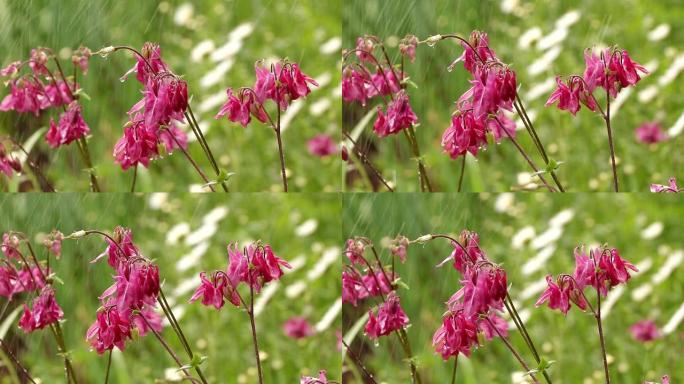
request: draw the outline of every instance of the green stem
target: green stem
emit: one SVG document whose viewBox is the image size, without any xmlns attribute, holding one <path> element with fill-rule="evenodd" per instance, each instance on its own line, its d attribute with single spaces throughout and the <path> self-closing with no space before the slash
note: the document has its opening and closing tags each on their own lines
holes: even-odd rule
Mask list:
<svg viewBox="0 0 684 384">
<path fill-rule="evenodd" d="M 263 384 L 263 376 L 260 358 L 256 329 L 253 309 L 254 307 L 254 295 L 253 288 L 250 284 L 250 305 L 248 313 L 250 320 L 251 330 L 253 342 L 255 357 L 257 365 L 259 384 Z"/>
<path fill-rule="evenodd" d="M 456 382 L 456 376 L 458 364 L 458 354 L 457 354 L 454 359 L 454 365 L 452 375 L 451 384 L 455 384 Z"/>
<path fill-rule="evenodd" d="M 191 126 L 194 125 L 193 131 L 195 134 L 211 164 L 217 176 L 220 176 L 220 170 L 217 162 L 196 120 L 193 112 L 189 104 L 188 107 L 188 113 L 186 113 L 186 119 L 189 112 L 189 123 L 191 119 L 192 123 Z M 228 193 L 228 188 L 224 181 L 221 181 L 221 185 L 224 191 Z"/>
<path fill-rule="evenodd" d="M 466 159 L 466 155 L 465 152 L 462 156 L 462 161 L 460 170 L 460 174 L 458 183 L 458 187 L 457 192 L 461 192 L 462 188 L 462 184 L 464 176 L 465 170 Z"/>
<path fill-rule="evenodd" d="M 106 370 L 105 383 L 106 384 L 108 384 L 109 379 L 109 375 L 111 366 L 112 353 L 112 349 L 109 350 L 107 366 Z"/>
</svg>

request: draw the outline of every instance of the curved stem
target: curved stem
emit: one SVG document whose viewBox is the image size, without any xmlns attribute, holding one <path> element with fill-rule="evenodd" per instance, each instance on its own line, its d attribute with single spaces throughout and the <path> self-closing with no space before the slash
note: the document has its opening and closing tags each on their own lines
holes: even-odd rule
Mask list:
<svg viewBox="0 0 684 384">
<path fill-rule="evenodd" d="M 516 309 L 512 299 L 507 292 L 504 302 L 506 308 L 513 319 L 520 332 L 533 355 L 537 364 L 540 364 L 541 360 L 540 356 L 523 322 Z M 545 369 L 542 369 L 542 374 L 548 384 L 552 384 L 552 381 Z"/>
<path fill-rule="evenodd" d="M 183 364 L 175 353 L 168 344 L 162 337 L 149 323 L 147 319 L 143 315 L 139 315 L 144 321 L 148 326 L 160 343 L 169 354 L 186 376 L 191 377 L 191 376 L 187 369 L 183 369 Z"/>
<path fill-rule="evenodd" d="M 281 174 L 284 192 L 288 192 L 287 178 L 286 174 L 285 165 L 285 161 L 282 140 L 281 136 L 280 123 L 280 110 L 278 106 L 278 114 L 277 121 L 278 127 L 275 131 L 279 153 L 280 166 L 281 170 Z"/>
<path fill-rule="evenodd" d="M 461 192 L 462 188 L 462 184 L 464 176 L 465 170 L 466 158 L 466 154 L 463 154 L 462 158 L 463 157 L 460 170 L 460 174 L 458 183 L 458 187 L 457 192 Z"/>
<path fill-rule="evenodd" d="M 221 174 L 216 160 L 196 120 L 192 108 L 188 103 L 188 105 L 186 116 L 187 117 L 188 112 L 193 126 L 193 123 L 195 128 L 193 131 L 197 136 L 198 140 L 200 141 L 205 152 L 217 176 Z M 228 192 L 228 188 L 224 181 L 221 181 L 221 185 L 224 191 L 224 192 Z"/>
</svg>

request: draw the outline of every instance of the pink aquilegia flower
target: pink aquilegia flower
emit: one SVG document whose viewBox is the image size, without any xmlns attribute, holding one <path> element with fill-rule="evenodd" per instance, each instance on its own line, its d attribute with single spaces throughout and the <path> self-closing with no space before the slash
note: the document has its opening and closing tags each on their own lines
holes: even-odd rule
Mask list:
<svg viewBox="0 0 684 384">
<path fill-rule="evenodd" d="M 42 84 L 32 78 L 21 78 L 10 82 L 10 93 L 0 103 L 0 111 L 8 111 L 13 110 L 22 113 L 33 113 L 36 117 L 47 103 L 47 99 L 43 91 Z"/>
<path fill-rule="evenodd" d="M 637 268 L 626 260 L 622 259 L 617 248 L 601 248 L 591 249 L 588 254 L 583 247 L 576 247 L 574 253 L 576 266 L 573 275 L 561 274 L 555 280 L 550 275 L 546 277 L 548 286 L 536 303 L 538 307 L 547 301 L 550 309 L 559 309 L 563 314 L 567 314 L 573 302 L 580 310 L 586 310 L 588 306 L 584 293 L 584 289 L 591 286 L 596 289 L 599 295 L 606 297 L 610 289 L 620 284 L 624 284 L 631 278 L 630 271 L 637 272 Z"/>
<path fill-rule="evenodd" d="M 137 117 L 124 128 L 124 134 L 115 145 L 113 152 L 115 158 L 115 162 L 121 166 L 123 170 L 142 164 L 146 168 L 151 161 L 159 155 L 157 142 L 158 138 L 154 131 L 149 129 L 140 117 Z"/>
<path fill-rule="evenodd" d="M 23 329 L 27 334 L 37 329 L 41 329 L 48 325 L 55 323 L 64 317 L 64 313 L 54 297 L 54 290 L 51 288 L 44 288 L 41 292 L 34 300 L 31 308 L 24 304 L 24 311 L 19 321 L 19 327 Z"/>
<path fill-rule="evenodd" d="M 161 49 L 159 45 L 149 42 L 145 42 L 141 50 L 142 57 L 135 55 L 136 64 L 122 76 L 121 81 L 126 80 L 131 73 L 136 73 L 136 77 L 141 84 L 146 84 L 149 78 L 161 72 L 169 72 L 168 67 L 161 57 Z"/>
<path fill-rule="evenodd" d="M 481 120 L 475 119 L 474 115 L 472 111 L 460 112 L 457 111 L 452 117 L 451 124 L 443 134 L 441 144 L 447 154 L 453 159 L 466 154 L 468 152 L 476 156 L 480 148 L 486 146 L 487 142 L 485 125 L 483 125 Z"/>
<path fill-rule="evenodd" d="M 666 132 L 662 129 L 660 125 L 654 122 L 646 122 L 635 129 L 635 136 L 637 140 L 645 144 L 652 144 L 668 140 L 669 138 Z"/>
<path fill-rule="evenodd" d="M 354 238 L 356 239 L 348 239 L 346 242 L 346 247 L 344 253 L 348 258 L 352 264 L 364 264 L 364 255 L 366 244 L 362 240 Z"/>
<path fill-rule="evenodd" d="M 21 162 L 10 153 L 6 153 L 4 145 L 0 144 L 0 174 L 5 174 L 10 179 L 15 173 L 19 173 L 22 169 Z"/>
<path fill-rule="evenodd" d="M 402 55 L 406 57 L 413 63 L 415 59 L 415 53 L 417 45 L 419 41 L 417 37 L 413 35 L 408 35 L 400 41 L 399 45 L 399 49 Z"/>
<path fill-rule="evenodd" d="M 299 339 L 309 337 L 315 334 L 315 330 L 314 329 L 305 317 L 292 317 L 286 321 L 283 325 L 283 330 L 286 336 L 295 339 Z"/>
<path fill-rule="evenodd" d="M 344 101 L 349 102 L 356 101 L 360 102 L 362 106 L 365 106 L 368 99 L 370 98 L 369 93 L 370 82 L 365 73 L 361 71 L 356 70 L 352 67 L 346 67 L 342 74 L 342 96 Z"/>
<path fill-rule="evenodd" d="M 473 75 L 475 71 L 482 63 L 489 61 L 500 61 L 496 56 L 493 50 L 489 46 L 488 36 L 485 32 L 477 31 L 472 31 L 469 38 L 469 45 L 462 41 L 460 45 L 464 48 L 464 52 L 460 57 L 450 64 L 449 68 L 452 69 L 459 62 L 463 62 L 465 69 Z"/>
<path fill-rule="evenodd" d="M 319 134 L 308 140 L 307 145 L 309 153 L 315 156 L 324 157 L 332 155 L 338 152 L 338 147 L 330 136 L 325 134 Z"/>
<path fill-rule="evenodd" d="M 677 185 L 676 180 L 674 177 L 670 177 L 672 178 L 669 178 L 669 185 L 651 184 L 650 189 L 651 192 L 656 193 L 676 193 L 681 191 Z"/>
<path fill-rule="evenodd" d="M 227 248 L 229 263 L 226 271 L 216 271 L 211 274 L 209 279 L 206 278 L 207 274 L 203 271 L 200 275 L 201 283 L 191 298 L 190 302 L 197 301 L 201 296 L 203 305 L 212 305 L 217 309 L 222 308 L 225 299 L 237 307 L 243 302 L 237 290 L 239 284 L 243 283 L 251 287 L 255 293 L 259 293 L 264 285 L 272 281 L 279 280 L 283 273 L 282 268 L 292 268 L 286 261 L 276 256 L 269 245 L 256 242 L 249 245 L 241 252 L 236 243 L 230 243 Z"/>
<path fill-rule="evenodd" d="M 86 339 L 97 353 L 101 355 L 106 351 L 111 350 L 116 347 L 120 350 L 124 351 L 126 339 L 132 339 L 131 332 L 130 322 L 126 316 L 122 316 L 115 310 L 108 308 L 97 313 L 97 320 L 87 329 Z"/>
<path fill-rule="evenodd" d="M 240 301 L 234 287 L 237 285 L 237 281 L 230 281 L 228 275 L 221 271 L 216 271 L 211 275 L 211 279 L 207 279 L 205 272 L 200 273 L 201 284 L 196 290 L 190 300 L 191 303 L 202 297 L 202 304 L 208 306 L 212 305 L 218 310 L 223 306 L 225 298 L 238 308 L 240 305 Z"/>
<path fill-rule="evenodd" d="M 89 60 L 92 53 L 90 49 L 81 45 L 74 53 L 72 56 L 72 64 L 76 67 L 80 69 L 84 75 L 87 74 L 89 65 Z"/>
<path fill-rule="evenodd" d="M 580 108 L 580 102 L 593 112 L 598 110 L 594 94 L 595 88 L 602 87 L 613 98 L 617 97 L 618 92 L 622 88 L 635 85 L 640 79 L 639 72 L 646 74 L 649 73 L 645 68 L 632 60 L 626 51 L 615 48 L 607 48 L 598 55 L 590 49 L 586 50 L 584 54 L 586 67 L 583 76 L 570 76 L 567 82 L 563 82 L 560 77 L 556 78 L 558 86 L 547 101 L 546 106 L 551 105 L 557 101 L 559 110 L 566 110 L 575 115 Z"/>
<path fill-rule="evenodd" d="M 62 145 L 67 145 L 74 141 L 84 137 L 90 133 L 90 129 L 83 119 L 81 111 L 81 106 L 76 102 L 72 102 L 64 113 L 60 117 L 58 125 L 51 118 L 50 123 L 50 127 L 46 135 L 46 140 L 52 148 L 56 148 Z"/>
<path fill-rule="evenodd" d="M 379 95 L 386 96 L 397 93 L 401 90 L 400 81 L 399 79 L 404 75 L 400 73 L 395 75 L 396 71 L 393 72 L 390 68 L 385 67 L 381 71 L 380 67 L 377 72 L 371 77 L 371 82 L 367 86 L 367 94 L 369 98 L 371 98 Z"/>
<path fill-rule="evenodd" d="M 357 48 L 356 54 L 358 58 L 361 62 L 373 62 L 372 57 L 372 53 L 375 47 L 375 42 L 377 38 L 373 36 L 367 36 L 365 37 L 358 37 L 356 43 L 356 50 Z"/>
<path fill-rule="evenodd" d="M 300 380 L 300 384 L 327 384 L 329 383 L 327 378 L 326 371 L 322 369 L 319 373 L 318 377 L 316 377 L 302 376 Z"/>
<path fill-rule="evenodd" d="M 357 306 L 358 300 L 363 299 L 360 293 L 363 286 L 363 283 L 361 278 L 356 271 L 352 269 L 352 272 L 346 271 L 342 271 L 342 298 L 343 302 L 347 302 L 351 304 L 355 307 Z"/>
<path fill-rule="evenodd" d="M 418 123 L 418 119 L 411 108 L 408 96 L 405 91 L 400 91 L 395 97 L 395 99 L 387 106 L 387 114 L 385 115 L 380 107 L 377 108 L 377 112 L 378 116 L 373 128 L 376 133 L 381 137 L 387 136 L 391 134 L 395 134 Z"/>
<path fill-rule="evenodd" d="M 385 302 L 378 306 L 377 315 L 373 311 L 369 311 L 369 318 L 365 328 L 365 332 L 372 340 L 389 334 L 394 331 L 402 329 L 408 325 L 409 319 L 400 305 L 400 298 L 392 291 L 387 297 Z"/>
<path fill-rule="evenodd" d="M 473 347 L 479 346 L 478 335 L 478 326 L 472 317 L 468 316 L 461 312 L 449 313 L 443 318 L 442 323 L 433 336 L 432 344 L 436 351 L 441 355 L 444 360 L 448 360 L 452 356 L 458 356 L 459 353 L 469 357 Z"/>
<path fill-rule="evenodd" d="M 655 340 L 662 336 L 657 326 L 654 321 L 650 320 L 642 320 L 632 325 L 629 329 L 632 336 L 635 340 L 642 342 L 647 342 Z"/>
<path fill-rule="evenodd" d="M 406 261 L 407 253 L 407 249 L 410 243 L 409 239 L 404 236 L 398 235 L 392 242 L 389 247 L 392 255 L 398 257 L 402 264 Z"/>
<path fill-rule="evenodd" d="M 12 233 L 4 233 L 2 238 L 2 242 L 0 245 L 0 251 L 9 259 L 13 259 L 20 260 L 20 253 L 18 249 L 20 243 L 20 239 L 16 234 Z"/>
<path fill-rule="evenodd" d="M 663 375 L 661 379 L 662 380 L 661 383 L 658 383 L 649 381 L 645 381 L 644 384 L 670 384 L 670 380 L 668 375 Z"/>
<path fill-rule="evenodd" d="M 48 235 L 44 238 L 43 243 L 47 250 L 52 254 L 58 259 L 59 259 L 61 255 L 62 243 L 64 236 L 60 231 L 54 230 Z"/>
</svg>

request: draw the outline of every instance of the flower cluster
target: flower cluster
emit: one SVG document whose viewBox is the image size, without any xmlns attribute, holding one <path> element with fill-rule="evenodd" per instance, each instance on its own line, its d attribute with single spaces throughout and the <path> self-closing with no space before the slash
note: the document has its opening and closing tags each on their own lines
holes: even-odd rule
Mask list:
<svg viewBox="0 0 684 384">
<path fill-rule="evenodd" d="M 402 66 L 401 70 L 394 67 L 389 62 L 382 65 L 373 52 L 383 45 L 376 36 L 366 36 L 357 38 L 357 47 L 352 51 L 345 53 L 345 57 L 349 56 L 351 52 L 355 52 L 358 62 L 345 66 L 342 75 L 342 90 L 343 100 L 347 102 L 359 101 L 362 106 L 366 106 L 368 100 L 376 97 L 383 98 L 389 95 L 390 101 L 386 107 L 386 114 L 379 105 L 377 109 L 377 116 L 374 126 L 374 130 L 379 137 L 391 135 L 418 124 L 418 119 L 411 107 L 408 94 L 403 88 L 405 77 Z M 400 46 L 400 53 L 411 61 L 415 60 L 415 49 L 419 40 L 414 36 L 406 36 Z"/>
<path fill-rule="evenodd" d="M 11 232 L 3 234 L 0 250 L 2 254 L 0 259 L 0 295 L 11 301 L 14 295 L 25 293 L 35 295 L 30 306 L 26 303 L 23 304 L 23 311 L 19 321 L 19 327 L 27 333 L 43 328 L 58 321 L 64 317 L 64 313 L 55 298 L 55 291 L 47 280 L 51 273 L 50 269 L 42 267 L 38 264 L 31 265 L 19 248 L 24 236 L 18 233 Z"/>
<path fill-rule="evenodd" d="M 596 111 L 599 107 L 594 94 L 595 89 L 601 86 L 614 99 L 621 88 L 633 86 L 641 79 L 639 72 L 646 74 L 649 72 L 642 66 L 631 59 L 627 51 L 616 47 L 603 50 L 598 55 L 589 48 L 584 53 L 586 67 L 583 76 L 572 75 L 564 82 L 560 76 L 556 77 L 557 89 L 551 94 L 546 103 L 546 107 L 558 102 L 557 107 L 561 110 L 566 110 L 575 115 L 580 109 L 582 104 L 592 111 Z"/>
<path fill-rule="evenodd" d="M 160 156 L 159 145 L 163 145 L 166 152 L 171 152 L 181 146 L 184 150 L 187 146 L 187 135 L 175 124 L 184 122 L 184 114 L 188 107 L 188 96 L 187 83 L 178 76 L 172 73 L 161 57 L 161 48 L 155 44 L 147 42 L 143 46 L 140 54 L 136 54 L 136 64 L 122 77 L 123 81 L 132 73 L 136 73 L 136 78 L 143 86 L 143 98 L 130 108 L 128 112 L 129 121 L 125 124 L 123 136 L 119 139 L 114 148 L 113 154 L 116 162 L 124 170 L 141 164 L 146 168 L 150 161 Z"/>
<path fill-rule="evenodd" d="M 456 101 L 457 110 L 452 115 L 451 124 L 444 133 L 442 137 L 442 146 L 447 154 L 454 159 L 467 153 L 477 156 L 479 149 L 487 146 L 487 133 L 491 131 L 496 142 L 500 142 L 502 138 L 507 136 L 515 137 L 515 123 L 503 114 L 503 110 L 511 111 L 517 92 L 516 73 L 500 60 L 489 46 L 489 41 L 486 33 L 478 31 L 472 31 L 468 42 L 461 41 L 464 51 L 462 55 L 450 65 L 450 69 L 459 62 L 463 62 L 464 67 L 473 77 L 470 88 Z"/>
<path fill-rule="evenodd" d="M 536 303 L 537 307 L 547 302 L 550 309 L 557 309 L 566 314 L 574 303 L 580 310 L 586 310 L 589 306 L 584 291 L 588 287 L 594 287 L 598 294 L 605 298 L 610 289 L 620 284 L 624 284 L 631 278 L 630 271 L 638 271 L 636 267 L 627 261 L 621 258 L 617 249 L 604 247 L 589 250 L 588 255 L 584 247 L 578 247 L 574 250 L 575 262 L 575 269 L 573 275 L 565 274 L 558 275 L 555 281 L 551 275 L 546 277 L 548 286 Z"/>
<path fill-rule="evenodd" d="M 97 319 L 88 329 L 86 337 L 92 348 L 101 354 L 116 347 L 123 351 L 127 339 L 131 338 L 132 329 L 136 329 L 142 337 L 151 329 L 161 331 L 161 317 L 154 310 L 160 289 L 159 268 L 149 260 L 143 257 L 133 242 L 133 236 L 131 230 L 123 227 L 115 227 L 114 236 L 106 238 L 108 245 L 105 251 L 92 262 L 95 262 L 106 256 L 108 263 L 116 273 L 113 277 L 115 282 L 99 296 L 103 309 L 97 313 Z"/>
<path fill-rule="evenodd" d="M 651 192 L 656 193 L 677 193 L 681 191 L 677 184 L 676 180 L 674 177 L 670 177 L 668 181 L 668 185 L 655 184 L 651 184 L 650 189 Z"/>
<path fill-rule="evenodd" d="M 218 310 L 223 306 L 226 300 L 237 307 L 244 303 L 237 289 L 241 283 L 247 284 L 254 293 L 259 293 L 264 285 L 272 281 L 279 280 L 284 273 L 282 268 L 292 268 L 286 261 L 276 256 L 270 245 L 257 242 L 248 245 L 241 251 L 236 243 L 229 244 L 227 248 L 229 266 L 225 271 L 221 270 L 212 272 L 207 279 L 206 271 L 200 273 L 201 282 L 189 301 L 193 302 L 201 298 L 204 305 L 213 306 Z"/>
<path fill-rule="evenodd" d="M 38 117 L 43 110 L 63 108 L 57 124 L 51 117 L 46 140 L 50 146 L 56 148 L 87 136 L 91 131 L 82 116 L 82 109 L 78 101 L 79 85 L 72 79 L 65 77 L 59 66 L 59 76 L 49 69 L 47 65 L 49 60 L 56 59 L 52 51 L 46 48 L 37 48 L 31 50 L 30 58 L 24 61 L 15 61 L 0 70 L 0 77 L 9 77 L 8 83 L 11 92 L 0 102 L 0 111 L 8 111 L 12 110 L 21 113 L 32 113 Z M 85 73 L 87 69 L 90 53 L 87 48 L 81 47 L 78 51 L 78 67 Z M 30 70 L 22 72 L 22 68 L 27 66 Z"/>
<path fill-rule="evenodd" d="M 504 301 L 507 295 L 507 278 L 505 270 L 491 262 L 479 245 L 479 238 L 477 234 L 467 230 L 463 230 L 458 240 L 452 241 L 454 249 L 449 257 L 439 265 L 443 265 L 448 261 L 453 261 L 453 267 L 460 272 L 462 278 L 460 282 L 461 287 L 447 302 L 448 310 L 443 318 L 442 323 L 433 336 L 433 345 L 438 353 L 446 360 L 460 353 L 469 357 L 472 349 L 479 346 L 478 334 L 482 332 L 487 340 L 492 340 L 496 335 L 507 336 L 507 322 L 497 314 L 504 308 Z"/>
<path fill-rule="evenodd" d="M 391 279 L 397 279 L 394 269 L 389 273 L 378 260 L 374 268 L 365 255 L 367 248 L 373 247 L 369 239 L 358 237 L 347 240 L 344 254 L 351 263 L 344 266 L 342 274 L 342 300 L 356 307 L 361 300 L 372 297 L 379 297 L 383 300 L 375 309 L 370 307 L 368 320 L 365 327 L 365 333 L 369 338 L 374 339 L 391 334 L 392 332 L 401 330 L 408 326 L 410 320 L 401 306 L 399 297 Z M 397 257 L 403 263 L 406 259 L 406 248 L 409 240 L 402 236 L 398 236 L 390 247 L 392 257 Z"/>
<path fill-rule="evenodd" d="M 266 100 L 273 100 L 282 112 L 287 110 L 291 102 L 307 96 L 311 91 L 308 85 L 319 86 L 316 81 L 302 72 L 298 64 L 285 61 L 280 61 L 267 68 L 260 62 L 255 63 L 256 82 L 252 88 L 241 88 L 235 93 L 231 87 L 226 90 L 228 99 L 216 115 L 215 119 L 227 116 L 228 120 L 239 123 L 245 127 L 251 122 L 252 116 L 263 123 L 273 123 L 264 106 Z"/>
<path fill-rule="evenodd" d="M 21 162 L 15 157 L 11 153 L 7 153 L 4 145 L 0 142 L 0 173 L 5 174 L 8 178 L 12 177 L 14 173 L 19 173 L 22 169 Z"/>
</svg>

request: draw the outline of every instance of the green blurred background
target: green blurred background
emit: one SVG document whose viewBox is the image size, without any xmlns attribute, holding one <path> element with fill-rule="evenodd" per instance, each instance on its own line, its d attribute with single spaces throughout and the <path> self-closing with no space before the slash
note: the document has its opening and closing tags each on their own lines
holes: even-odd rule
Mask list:
<svg viewBox="0 0 684 384">
<path fill-rule="evenodd" d="M 510 63 L 517 74 L 520 95 L 550 157 L 564 163 L 558 172 L 563 185 L 572 191 L 610 191 L 612 178 L 606 128 L 600 116 L 584 109 L 574 118 L 567 112 L 543 106 L 555 86 L 554 75 L 582 74 L 584 70 L 583 49 L 596 45 L 606 46 L 616 44 L 629 51 L 632 58 L 654 70 L 631 90 L 622 90 L 630 93 L 612 118 L 622 191 L 647 191 L 651 182 L 664 184 L 669 176 L 677 176 L 684 162 L 680 149 L 682 142 L 681 134 L 664 143 L 648 145 L 636 141 L 634 129 L 646 121 L 656 121 L 666 130 L 681 131 L 684 126 L 684 97 L 679 90 L 682 84 L 684 29 L 684 8 L 679 0 L 649 1 L 645 0 L 609 1 L 577 0 L 494 0 L 379 1 L 349 0 L 343 7 L 343 46 L 348 49 L 355 47 L 356 38 L 365 34 L 376 35 L 386 42 L 393 62 L 399 59 L 397 44 L 406 34 L 413 34 L 422 39 L 438 34 L 457 33 L 466 38 L 474 28 L 489 33 L 491 47 L 504 62 Z M 449 124 L 454 102 L 468 87 L 469 75 L 459 63 L 451 73 L 445 68 L 464 51 L 451 39 L 431 48 L 423 44 L 418 47 L 415 62 L 406 66 L 407 74 L 419 88 L 408 87 L 412 105 L 421 122 L 416 132 L 432 181 L 440 191 L 456 191 L 462 159 L 452 160 L 443 152 L 440 143 L 442 134 Z M 501 145 L 492 145 L 478 156 L 478 162 L 469 155 L 463 187 L 465 191 L 507 191 L 520 183 L 518 173 L 532 171 L 512 144 L 504 140 Z M 403 134 L 380 139 L 372 131 L 373 117 L 366 125 L 360 139 L 385 178 L 394 182 L 399 191 L 420 190 L 415 165 Z M 368 111 L 375 110 L 378 100 L 362 109 L 358 103 L 344 105 L 343 125 L 350 132 Z M 526 131 L 518 131 L 521 143 L 539 166 L 543 163 Z M 347 190 L 368 190 L 368 186 L 357 177 L 349 177 Z M 598 99 L 605 104 L 605 94 L 597 92 Z"/>
<path fill-rule="evenodd" d="M 499 194 L 463 195 L 369 195 L 357 194 L 344 197 L 343 231 L 344 237 L 367 236 L 378 246 L 385 264 L 390 262 L 389 252 L 384 246 L 399 233 L 413 239 L 427 233 L 444 233 L 456 236 L 465 228 L 479 233 L 481 246 L 492 261 L 502 264 L 507 271 L 511 295 L 536 345 L 546 359 L 556 361 L 551 370 L 554 383 L 603 383 L 603 371 L 596 325 L 593 317 L 574 308 L 565 317 L 558 311 L 533 306 L 546 284 L 544 278 L 547 274 L 572 273 L 574 266 L 573 248 L 580 244 L 596 245 L 606 243 L 619 249 L 622 256 L 641 269 L 623 288 L 614 289 L 603 302 L 604 326 L 612 380 L 616 383 L 641 383 L 646 379 L 654 381 L 669 372 L 673 383 L 684 381 L 682 343 L 684 328 L 675 317 L 684 315 L 684 242 L 681 236 L 683 207 L 677 198 L 642 194 L 603 194 L 564 196 Z M 431 345 L 433 332 L 440 326 L 446 300 L 459 288 L 457 271 L 448 265 L 441 269 L 434 267 L 451 254 L 451 246 L 445 241 L 433 241 L 425 245 L 414 245 L 409 248 L 406 264 L 397 266 L 397 273 L 410 289 L 400 289 L 401 303 L 412 323 L 407 331 L 425 383 L 450 383 L 453 361 L 445 364 Z M 473 351 L 470 359 L 459 358 L 458 383 L 512 383 L 512 373 L 522 371 L 517 362 L 498 338 Z M 394 337 L 381 339 L 378 347 L 361 333 L 356 336 L 354 348 L 361 348 L 367 367 L 376 374 L 378 382 L 402 383 L 411 382 L 401 347 Z M 632 340 L 628 327 L 642 319 L 652 319 L 665 334 L 662 339 L 645 344 Z M 365 303 L 356 308 L 346 304 L 342 310 L 345 333 L 368 310 Z M 512 330 L 510 340 L 532 366 L 533 359 L 516 330 Z M 353 378 L 358 374 L 350 371 L 347 377 L 350 383 L 359 381 Z M 595 301 L 595 294 L 588 293 L 589 298 Z"/>
<path fill-rule="evenodd" d="M 0 232 L 11 230 L 24 232 L 32 239 L 55 228 L 67 234 L 80 229 L 97 228 L 110 233 L 116 225 L 130 227 L 141 252 L 158 263 L 164 290 L 195 352 L 209 357 L 202 367 L 210 383 L 257 383 L 248 316 L 229 304 L 218 312 L 199 303 L 187 304 L 199 281 L 199 271 L 225 269 L 227 265 L 225 246 L 231 241 L 245 242 L 260 239 L 271 244 L 276 254 L 292 263 L 294 269 L 264 291 L 255 302 L 268 298 L 256 320 L 266 383 L 296 383 L 300 375 L 317 373 L 319 369 L 327 369 L 332 379 L 340 376 L 340 356 L 336 347 L 336 333 L 340 328 L 339 247 L 341 204 L 339 196 L 307 195 L 233 194 L 229 198 L 213 196 L 151 194 L 146 196 L 65 194 L 52 196 L 27 194 L 0 196 Z M 95 320 L 95 312 L 99 305 L 98 297 L 111 283 L 112 270 L 105 263 L 89 264 L 105 247 L 104 241 L 97 238 L 64 241 L 62 259 L 51 263 L 64 284 L 56 287 L 56 296 L 65 313 L 64 333 L 81 383 L 103 383 L 107 355 L 98 356 L 85 341 L 86 328 Z M 111 383 L 149 383 L 164 379 L 168 371 L 174 374 L 175 364 L 151 334 L 128 343 L 125 352 L 113 354 Z M 15 318 L 4 337 L 33 375 L 45 383 L 64 382 L 63 367 L 50 332 L 38 331 L 27 335 L 17 327 Z M 295 340 L 284 336 L 282 324 L 292 316 L 305 316 L 313 326 L 320 326 L 320 332 L 309 338 Z M 170 329 L 166 328 L 161 333 L 182 358 L 182 347 Z M 21 305 L 22 296 L 16 296 L 10 309 Z M 0 367 L 0 383 L 13 383 L 8 377 L 4 378 Z M 39 242 L 33 246 L 43 251 Z"/>
<path fill-rule="evenodd" d="M 319 158 L 309 154 L 305 143 L 315 135 L 325 133 L 339 141 L 341 112 L 339 106 L 339 58 L 341 27 L 339 16 L 341 4 L 337 1 L 291 0 L 285 1 L 263 0 L 151 1 L 98 1 L 80 0 L 48 1 L 22 1 L 0 0 L 0 65 L 27 58 L 31 49 L 39 46 L 50 47 L 66 60 L 62 62 L 70 68 L 71 50 L 83 44 L 95 51 L 108 45 L 129 45 L 139 49 L 146 40 L 161 44 L 163 57 L 175 73 L 183 75 L 188 82 L 192 108 L 222 169 L 236 173 L 229 182 L 233 191 L 278 191 L 282 188 L 276 141 L 272 128 L 256 122 L 245 128 L 226 119 L 214 120 L 214 116 L 226 98 L 225 89 L 231 87 L 252 86 L 255 79 L 253 67 L 256 60 L 286 57 L 300 64 L 303 72 L 317 79 L 321 84 L 296 110 L 283 134 L 291 191 L 337 191 L 340 187 L 338 156 Z M 89 147 L 103 188 L 108 191 L 130 191 L 133 170 L 124 173 L 114 162 L 112 151 L 115 143 L 121 137 L 129 108 L 140 98 L 141 85 L 133 78 L 123 83 L 118 80 L 135 62 L 129 54 L 117 52 L 105 59 L 92 57 L 87 77 L 79 76 L 82 87 L 92 100 L 84 102 L 84 116 L 92 131 Z M 49 177 L 57 189 L 65 191 L 87 191 L 88 183 L 77 149 L 70 146 L 53 151 L 42 138 L 32 152 L 47 169 Z M 140 172 L 137 191 L 188 191 L 190 184 L 202 184 L 201 179 L 180 152 L 151 164 L 149 172 Z M 48 112 L 38 118 L 12 113 L 0 113 L 0 135 L 7 134 L 23 142 L 35 131 L 49 123 Z M 213 173 L 197 142 L 190 143 L 192 154 L 208 175 Z M 2 98 L 9 91 L 1 90 Z"/>
</svg>

